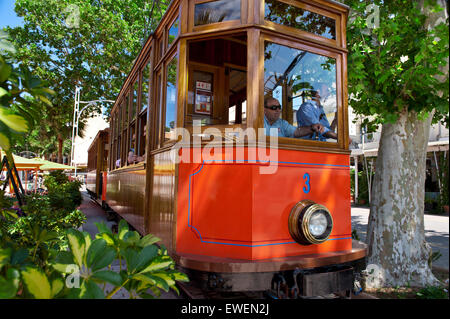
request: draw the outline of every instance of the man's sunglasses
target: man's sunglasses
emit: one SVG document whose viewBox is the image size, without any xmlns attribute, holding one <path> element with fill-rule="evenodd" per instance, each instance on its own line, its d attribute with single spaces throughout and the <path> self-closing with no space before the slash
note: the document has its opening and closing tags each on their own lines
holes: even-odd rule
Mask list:
<svg viewBox="0 0 450 319">
<path fill-rule="evenodd" d="M 274 105 L 272 106 L 266 106 L 264 107 L 272 110 L 280 109 L 281 111 L 282 106 L 280 105 Z"/>
</svg>

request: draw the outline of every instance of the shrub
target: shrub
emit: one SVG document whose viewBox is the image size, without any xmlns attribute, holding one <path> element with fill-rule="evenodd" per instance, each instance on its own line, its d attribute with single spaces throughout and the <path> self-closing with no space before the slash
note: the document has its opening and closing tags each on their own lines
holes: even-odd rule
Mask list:
<svg viewBox="0 0 450 319">
<path fill-rule="evenodd" d="M 12 242 L 1 240 L 0 245 L 0 298 L 37 298 L 41 299 L 54 298 L 110 298 L 122 288 L 127 290 L 131 298 L 152 298 L 160 296 L 160 290 L 167 291 L 171 289 L 178 291 L 175 285 L 176 281 L 189 281 L 186 275 L 174 269 L 175 264 L 164 247 L 158 247 L 154 244 L 160 239 L 149 234 L 143 238 L 136 231 L 130 231 L 123 219 L 119 225 L 119 234 L 114 234 L 103 224 L 97 224 L 99 232 L 93 241 L 88 233 L 69 228 L 66 232 L 66 238 L 69 244 L 69 250 L 52 250 L 47 257 L 46 263 L 36 265 L 34 250 L 17 249 Z M 121 269 L 115 270 L 110 266 L 118 258 Z M 106 284 L 112 285 L 111 290 L 105 291 Z M 127 266 L 122 268 L 122 260 Z M 1 230 L 0 238 L 4 240 Z"/>
<path fill-rule="evenodd" d="M 81 183 L 80 181 L 69 181 L 68 177 L 63 173 L 59 171 L 50 173 L 44 180 L 44 184 L 48 191 L 48 195 L 50 202 L 51 207 L 55 209 L 60 209 L 68 211 L 71 211 L 75 209 L 81 204 L 82 200 L 82 196 L 80 191 Z"/>
</svg>

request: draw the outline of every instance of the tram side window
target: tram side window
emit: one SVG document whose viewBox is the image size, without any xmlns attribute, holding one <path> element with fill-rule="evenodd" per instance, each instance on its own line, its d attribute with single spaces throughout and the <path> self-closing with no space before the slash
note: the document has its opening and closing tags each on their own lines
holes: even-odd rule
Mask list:
<svg viewBox="0 0 450 319">
<path fill-rule="evenodd" d="M 324 132 L 307 134 L 299 137 L 303 139 L 333 142 L 337 142 L 337 93 L 336 70 L 336 59 L 296 49 L 265 41 L 264 64 L 264 87 L 265 101 L 272 100 L 264 107 L 266 135 L 271 134 L 269 128 L 277 128 L 279 137 L 294 137 L 294 132 L 297 127 L 308 127 L 313 124 L 321 124 L 324 128 Z M 281 109 L 275 106 L 281 105 Z"/>
<path fill-rule="evenodd" d="M 138 94 L 139 84 L 138 80 L 136 80 L 133 86 L 133 96 L 131 110 L 131 121 L 133 121 L 135 119 L 136 115 L 136 111 L 138 107 Z"/>
<path fill-rule="evenodd" d="M 176 102 L 177 98 L 177 69 L 178 59 L 176 55 L 168 64 L 166 70 L 166 85 L 165 104 L 164 129 L 164 133 L 163 142 L 176 139 L 175 132 L 176 124 L 177 106 Z"/>
<path fill-rule="evenodd" d="M 247 38 L 245 34 L 237 34 L 231 36 L 215 39 L 191 42 L 189 46 L 188 77 L 188 101 L 185 113 L 185 127 L 192 127 L 195 123 L 204 126 L 215 126 L 219 129 L 233 125 L 241 125 L 246 123 L 247 79 Z"/>
<path fill-rule="evenodd" d="M 194 16 L 194 25 L 196 26 L 208 24 L 221 22 L 231 20 L 240 20 L 241 16 L 241 0 L 217 0 L 219 1 L 214 1 L 197 4 L 195 5 Z"/>
<path fill-rule="evenodd" d="M 336 40 L 336 21 L 332 18 L 321 15 L 277 0 L 265 0 L 265 10 L 264 14 L 265 20 L 286 26 L 291 27 L 312 33 L 326 38 Z"/>
<path fill-rule="evenodd" d="M 150 94 L 149 96 L 150 88 L 150 78 L 151 64 L 152 63 L 148 62 L 142 71 L 141 78 L 141 106 L 139 111 L 138 124 L 138 138 L 136 154 L 137 155 L 136 162 L 140 162 L 145 160 L 147 139 L 146 133 L 147 115 L 148 104 L 150 100 Z"/>
<path fill-rule="evenodd" d="M 115 141 L 115 115 L 111 113 L 111 117 L 110 126 L 111 127 L 110 131 L 109 146 L 111 157 L 110 161 L 108 163 L 108 169 L 110 170 L 114 169 L 114 167 L 112 163 L 114 163 L 115 159 L 114 160 L 115 151 L 114 153 Z"/>
<path fill-rule="evenodd" d="M 114 169 L 122 167 L 121 166 L 121 138 L 122 126 L 121 121 L 122 117 L 121 112 L 121 104 L 119 104 L 119 106 L 115 114 L 115 147 L 114 162 L 113 167 Z"/>
<path fill-rule="evenodd" d="M 170 27 L 168 33 L 168 38 L 167 47 L 171 47 L 170 46 L 175 40 L 178 36 L 179 32 L 179 18 L 177 18 Z"/>
<path fill-rule="evenodd" d="M 129 148 L 128 139 L 128 119 L 129 99 L 129 94 L 127 94 L 125 100 L 125 101 L 122 106 L 122 126 L 123 124 L 122 135 L 121 139 L 122 141 L 121 162 L 121 167 L 126 166 L 127 164 L 127 160 Z"/>
<path fill-rule="evenodd" d="M 129 139 L 128 158 L 127 160 L 128 164 L 133 164 L 136 162 L 137 150 L 137 141 L 138 137 L 136 134 L 136 116 L 138 105 L 138 101 L 139 81 L 137 78 L 132 87 L 133 88 L 132 92 L 131 101 L 131 108 L 130 112 L 131 118 L 129 128 Z"/>
</svg>

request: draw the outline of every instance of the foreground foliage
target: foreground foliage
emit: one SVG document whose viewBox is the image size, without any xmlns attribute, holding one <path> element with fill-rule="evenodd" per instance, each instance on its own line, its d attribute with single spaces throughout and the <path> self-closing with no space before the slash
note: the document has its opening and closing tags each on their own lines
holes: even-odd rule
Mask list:
<svg viewBox="0 0 450 319">
<path fill-rule="evenodd" d="M 0 298 L 35 298 L 39 299 L 60 298 L 111 298 L 122 288 L 128 292 L 130 298 L 152 298 L 160 296 L 161 290 L 168 291 L 172 289 L 179 293 L 175 285 L 176 281 L 188 281 L 187 275 L 175 270 L 174 262 L 163 246 L 159 247 L 155 245 L 160 239 L 151 235 L 142 237 L 135 231 L 130 231 L 126 222 L 122 219 L 119 224 L 118 233 L 114 234 L 105 224 L 97 224 L 98 232 L 93 240 L 88 233 L 77 230 L 85 221 L 85 215 L 76 208 L 80 202 L 79 181 L 70 182 L 63 173 L 55 173 L 47 177 L 44 184 L 48 187 L 48 195 L 32 194 L 26 198 L 27 204 L 20 208 L 14 206 L 14 200 L 5 196 L 0 191 Z"/>
</svg>

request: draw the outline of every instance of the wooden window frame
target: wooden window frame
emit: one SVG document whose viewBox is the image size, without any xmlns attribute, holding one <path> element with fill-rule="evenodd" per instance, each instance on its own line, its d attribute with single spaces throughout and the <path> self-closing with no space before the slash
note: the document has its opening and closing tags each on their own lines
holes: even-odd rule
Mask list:
<svg viewBox="0 0 450 319">
<path fill-rule="evenodd" d="M 160 133 L 160 125 L 162 113 L 163 94 L 163 78 L 164 74 L 163 66 L 161 65 L 154 71 L 153 77 L 155 85 L 153 89 L 154 95 L 154 110 L 152 113 L 152 121 L 154 124 L 151 131 L 155 133 L 151 136 L 152 141 L 152 145 L 157 149 L 161 147 L 160 140 L 161 140 Z"/>
<path fill-rule="evenodd" d="M 335 20 L 335 25 L 336 39 L 334 40 L 302 30 L 265 20 L 265 0 L 258 0 L 261 1 L 260 12 L 260 20 L 262 25 L 268 29 L 278 32 L 293 35 L 293 36 L 307 38 L 313 41 L 319 42 L 336 47 L 344 47 L 347 45 L 342 40 L 342 18 L 343 20 L 342 14 L 338 12 L 330 11 L 330 8 L 321 8 L 320 5 L 316 5 L 296 0 L 275 0 L 277 1 L 324 16 Z"/>
<path fill-rule="evenodd" d="M 226 78 L 220 78 L 218 75 L 220 67 L 203 64 L 199 62 L 193 62 L 189 63 L 189 43 L 194 42 L 218 39 L 222 39 L 228 36 L 239 34 L 243 34 L 247 35 L 247 53 L 249 50 L 248 34 L 246 29 L 242 30 L 229 30 L 219 34 L 204 34 L 188 39 L 183 39 L 183 45 L 185 49 L 179 52 L 183 51 L 186 53 L 182 58 L 186 60 L 181 62 L 181 57 L 179 66 L 185 70 L 185 74 L 180 74 L 180 78 L 185 82 L 178 84 L 184 88 L 184 92 L 179 93 L 179 97 L 185 97 L 180 99 L 182 101 L 186 101 L 181 105 L 179 105 L 178 112 L 181 113 L 178 119 L 185 129 L 186 129 L 192 133 L 193 127 L 192 125 L 187 126 L 185 123 L 186 119 L 187 103 L 190 79 L 188 75 L 192 68 L 202 71 L 214 74 L 215 80 L 219 80 L 216 86 L 227 85 L 229 84 L 224 82 Z M 215 128 L 221 131 L 222 134 L 225 134 L 225 129 L 231 128 L 234 129 L 240 128 L 245 131 L 249 122 L 248 121 L 249 99 L 248 94 L 249 90 L 248 73 L 249 68 L 248 61 L 245 68 L 241 66 L 228 63 L 224 63 L 224 67 L 230 67 L 247 71 L 247 123 L 231 124 L 206 125 L 200 127 L 201 132 L 209 128 Z M 220 89 L 213 93 L 215 104 L 216 106 L 221 98 L 225 104 L 225 94 L 220 94 Z M 203 145 L 209 141 L 202 141 Z M 222 93 L 226 91 L 223 87 Z"/>
<path fill-rule="evenodd" d="M 140 82 L 139 86 L 140 88 L 140 95 L 139 93 L 140 100 L 139 107 L 137 115 L 137 129 L 139 133 L 137 136 L 137 145 L 138 145 L 136 153 L 139 156 L 141 156 L 148 153 L 148 148 L 150 132 L 151 132 L 149 124 L 150 120 L 150 109 L 154 109 L 151 106 L 152 99 L 153 85 L 153 66 L 154 62 L 152 60 L 152 46 L 150 46 L 146 57 L 139 72 L 139 76 Z M 144 151 L 140 150 L 141 143 L 141 139 L 144 135 L 141 135 L 141 121 L 145 115 L 147 128 L 146 129 L 146 141 L 144 145 Z M 143 104 L 143 86 L 145 80 L 148 84 L 146 107 L 145 109 L 142 108 Z M 144 70 L 149 66 L 149 75 L 147 79 L 144 79 Z"/>
<path fill-rule="evenodd" d="M 165 45 L 166 47 L 166 51 L 168 51 L 170 50 L 172 46 L 176 45 L 181 33 L 181 16 L 177 10 L 176 12 L 167 25 L 165 32 L 166 41 Z M 173 25 L 177 19 L 179 20 L 178 33 L 173 42 L 169 44 L 169 33 L 170 29 Z"/>
<path fill-rule="evenodd" d="M 346 82 L 345 71 L 345 53 L 325 49 L 325 48 L 311 44 L 307 44 L 300 41 L 295 42 L 288 38 L 281 35 L 273 35 L 265 32 L 261 32 L 260 41 L 260 50 L 259 55 L 262 60 L 262 72 L 259 85 L 260 87 L 260 100 L 263 101 L 264 91 L 264 42 L 267 41 L 283 46 L 316 54 L 332 58 L 336 60 L 336 91 L 338 119 L 337 131 L 338 139 L 336 142 L 315 141 L 293 138 L 279 137 L 278 142 L 280 148 L 290 148 L 301 149 L 310 148 L 330 151 L 334 150 L 338 151 L 348 150 L 348 117 L 346 105 L 347 105 L 344 88 Z M 258 108 L 258 127 L 264 127 L 264 112 L 262 107 Z M 271 137 L 267 136 L 267 143 Z"/>
<path fill-rule="evenodd" d="M 189 6 L 188 11 L 189 11 L 188 18 L 188 32 L 197 32 L 213 30 L 216 31 L 236 27 L 247 24 L 248 14 L 248 6 L 249 6 L 248 2 L 253 0 L 241 0 L 241 15 L 240 20 L 229 20 L 227 21 L 208 24 L 196 26 L 194 25 L 195 15 L 195 5 L 204 3 L 218 1 L 216 0 L 195 0 L 189 2 Z"/>
<path fill-rule="evenodd" d="M 179 124 L 178 121 L 178 91 L 179 87 L 178 82 L 179 68 L 180 60 L 178 50 L 170 50 L 170 54 L 168 54 L 163 66 L 162 71 L 162 81 L 161 90 L 162 100 L 160 104 L 160 108 L 159 124 L 158 144 L 160 148 L 168 147 L 176 143 L 176 140 L 171 140 L 165 141 L 165 125 L 167 105 L 167 95 L 166 97 L 167 89 L 167 73 L 168 67 L 175 57 L 177 57 L 177 65 L 176 80 L 177 82 L 175 86 L 176 95 L 176 99 L 175 112 L 176 110 L 175 119 L 175 128 Z"/>
</svg>

